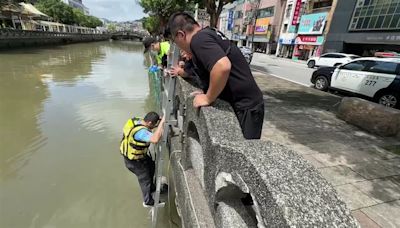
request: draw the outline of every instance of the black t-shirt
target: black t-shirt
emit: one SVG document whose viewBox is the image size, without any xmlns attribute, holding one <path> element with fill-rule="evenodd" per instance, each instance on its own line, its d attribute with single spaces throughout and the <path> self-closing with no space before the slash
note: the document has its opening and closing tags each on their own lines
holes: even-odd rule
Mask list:
<svg viewBox="0 0 400 228">
<path fill-rule="evenodd" d="M 225 37 L 222 33 L 210 28 L 204 28 L 193 36 L 190 46 L 193 56 L 193 60 L 197 72 L 205 87 L 204 89 L 207 90 L 210 82 L 210 73 L 216 62 L 227 55 L 231 63 L 231 69 L 227 84 L 219 96 L 222 99 L 230 103 L 233 107 L 233 108 L 241 110 L 251 108 L 263 101 L 263 95 L 256 83 L 252 74 L 249 66 L 241 52 L 237 46 L 232 44 L 230 40 Z"/>
</svg>

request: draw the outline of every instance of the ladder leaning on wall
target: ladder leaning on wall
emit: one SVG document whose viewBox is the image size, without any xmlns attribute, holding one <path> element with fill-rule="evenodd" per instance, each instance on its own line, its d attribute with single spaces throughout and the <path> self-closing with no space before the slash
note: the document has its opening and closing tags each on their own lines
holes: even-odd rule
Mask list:
<svg viewBox="0 0 400 228">
<path fill-rule="evenodd" d="M 173 126 L 176 126 L 176 119 L 175 121 L 172 114 L 174 105 L 175 93 L 176 77 L 164 77 L 161 72 L 161 81 L 163 84 L 163 92 L 161 93 L 162 99 L 161 107 L 165 120 L 162 138 L 159 142 L 155 147 L 156 159 L 156 168 L 155 172 L 156 180 L 156 189 L 154 197 L 154 206 L 152 209 L 152 227 L 155 228 L 157 227 L 159 205 L 160 200 L 161 182 L 163 176 L 165 151 L 167 151 L 167 141 L 170 130 Z M 175 45 L 170 45 L 170 53 L 168 57 L 168 69 L 172 66 L 178 65 L 178 62 L 180 53 L 179 48 Z"/>
</svg>

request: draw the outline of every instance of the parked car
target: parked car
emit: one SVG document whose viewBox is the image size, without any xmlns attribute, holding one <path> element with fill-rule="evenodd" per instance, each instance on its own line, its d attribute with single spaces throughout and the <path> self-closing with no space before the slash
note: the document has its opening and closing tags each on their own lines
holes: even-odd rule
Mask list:
<svg viewBox="0 0 400 228">
<path fill-rule="evenodd" d="M 327 53 L 325 54 L 324 54 L 319 57 L 314 57 L 310 58 L 307 62 L 307 66 L 310 68 L 314 68 L 316 66 L 334 66 L 334 67 L 350 62 L 350 61 L 360 57 L 360 56 L 355 55 L 351 54 L 337 53 Z"/>
<path fill-rule="evenodd" d="M 362 97 L 368 98 L 376 102 L 389 107 L 400 108 L 400 58 L 383 58 L 370 57 L 366 58 L 358 58 L 346 64 L 336 67 L 322 67 L 312 73 L 311 82 L 314 84 L 315 88 L 324 91 L 330 89 L 352 94 Z"/>
<path fill-rule="evenodd" d="M 253 54 L 252 50 L 250 48 L 242 46 L 243 47 L 238 48 L 240 49 L 248 64 L 250 64 L 252 60 Z"/>
</svg>

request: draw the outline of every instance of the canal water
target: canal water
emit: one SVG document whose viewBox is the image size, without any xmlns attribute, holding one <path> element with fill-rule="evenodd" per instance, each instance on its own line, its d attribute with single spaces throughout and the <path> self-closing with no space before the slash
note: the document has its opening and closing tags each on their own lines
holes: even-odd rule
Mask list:
<svg viewBox="0 0 400 228">
<path fill-rule="evenodd" d="M 17 50 L 0 52 L 0 227 L 20 228 L 53 227 L 61 228 L 116 227 L 150 227 L 149 210 L 142 207 L 142 197 L 136 177 L 126 169 L 118 149 L 124 123 L 134 115 L 142 115 L 155 108 L 155 102 L 150 92 L 148 76 L 141 43 L 129 42 L 103 42 Z M 167 218 L 163 227 L 169 227 Z"/>
</svg>

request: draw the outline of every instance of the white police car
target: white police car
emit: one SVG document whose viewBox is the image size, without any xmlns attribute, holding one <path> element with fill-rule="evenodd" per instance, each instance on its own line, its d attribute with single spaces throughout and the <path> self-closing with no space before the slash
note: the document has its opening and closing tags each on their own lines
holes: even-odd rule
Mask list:
<svg viewBox="0 0 400 228">
<path fill-rule="evenodd" d="M 381 104 L 389 107 L 398 108 L 400 107 L 400 58 L 383 58 L 370 57 L 366 58 L 358 58 L 346 64 L 336 67 L 324 67 L 317 70 L 313 73 L 311 81 L 318 90 L 327 90 L 328 88 L 349 93 L 354 94 L 371 99 Z"/>
</svg>

